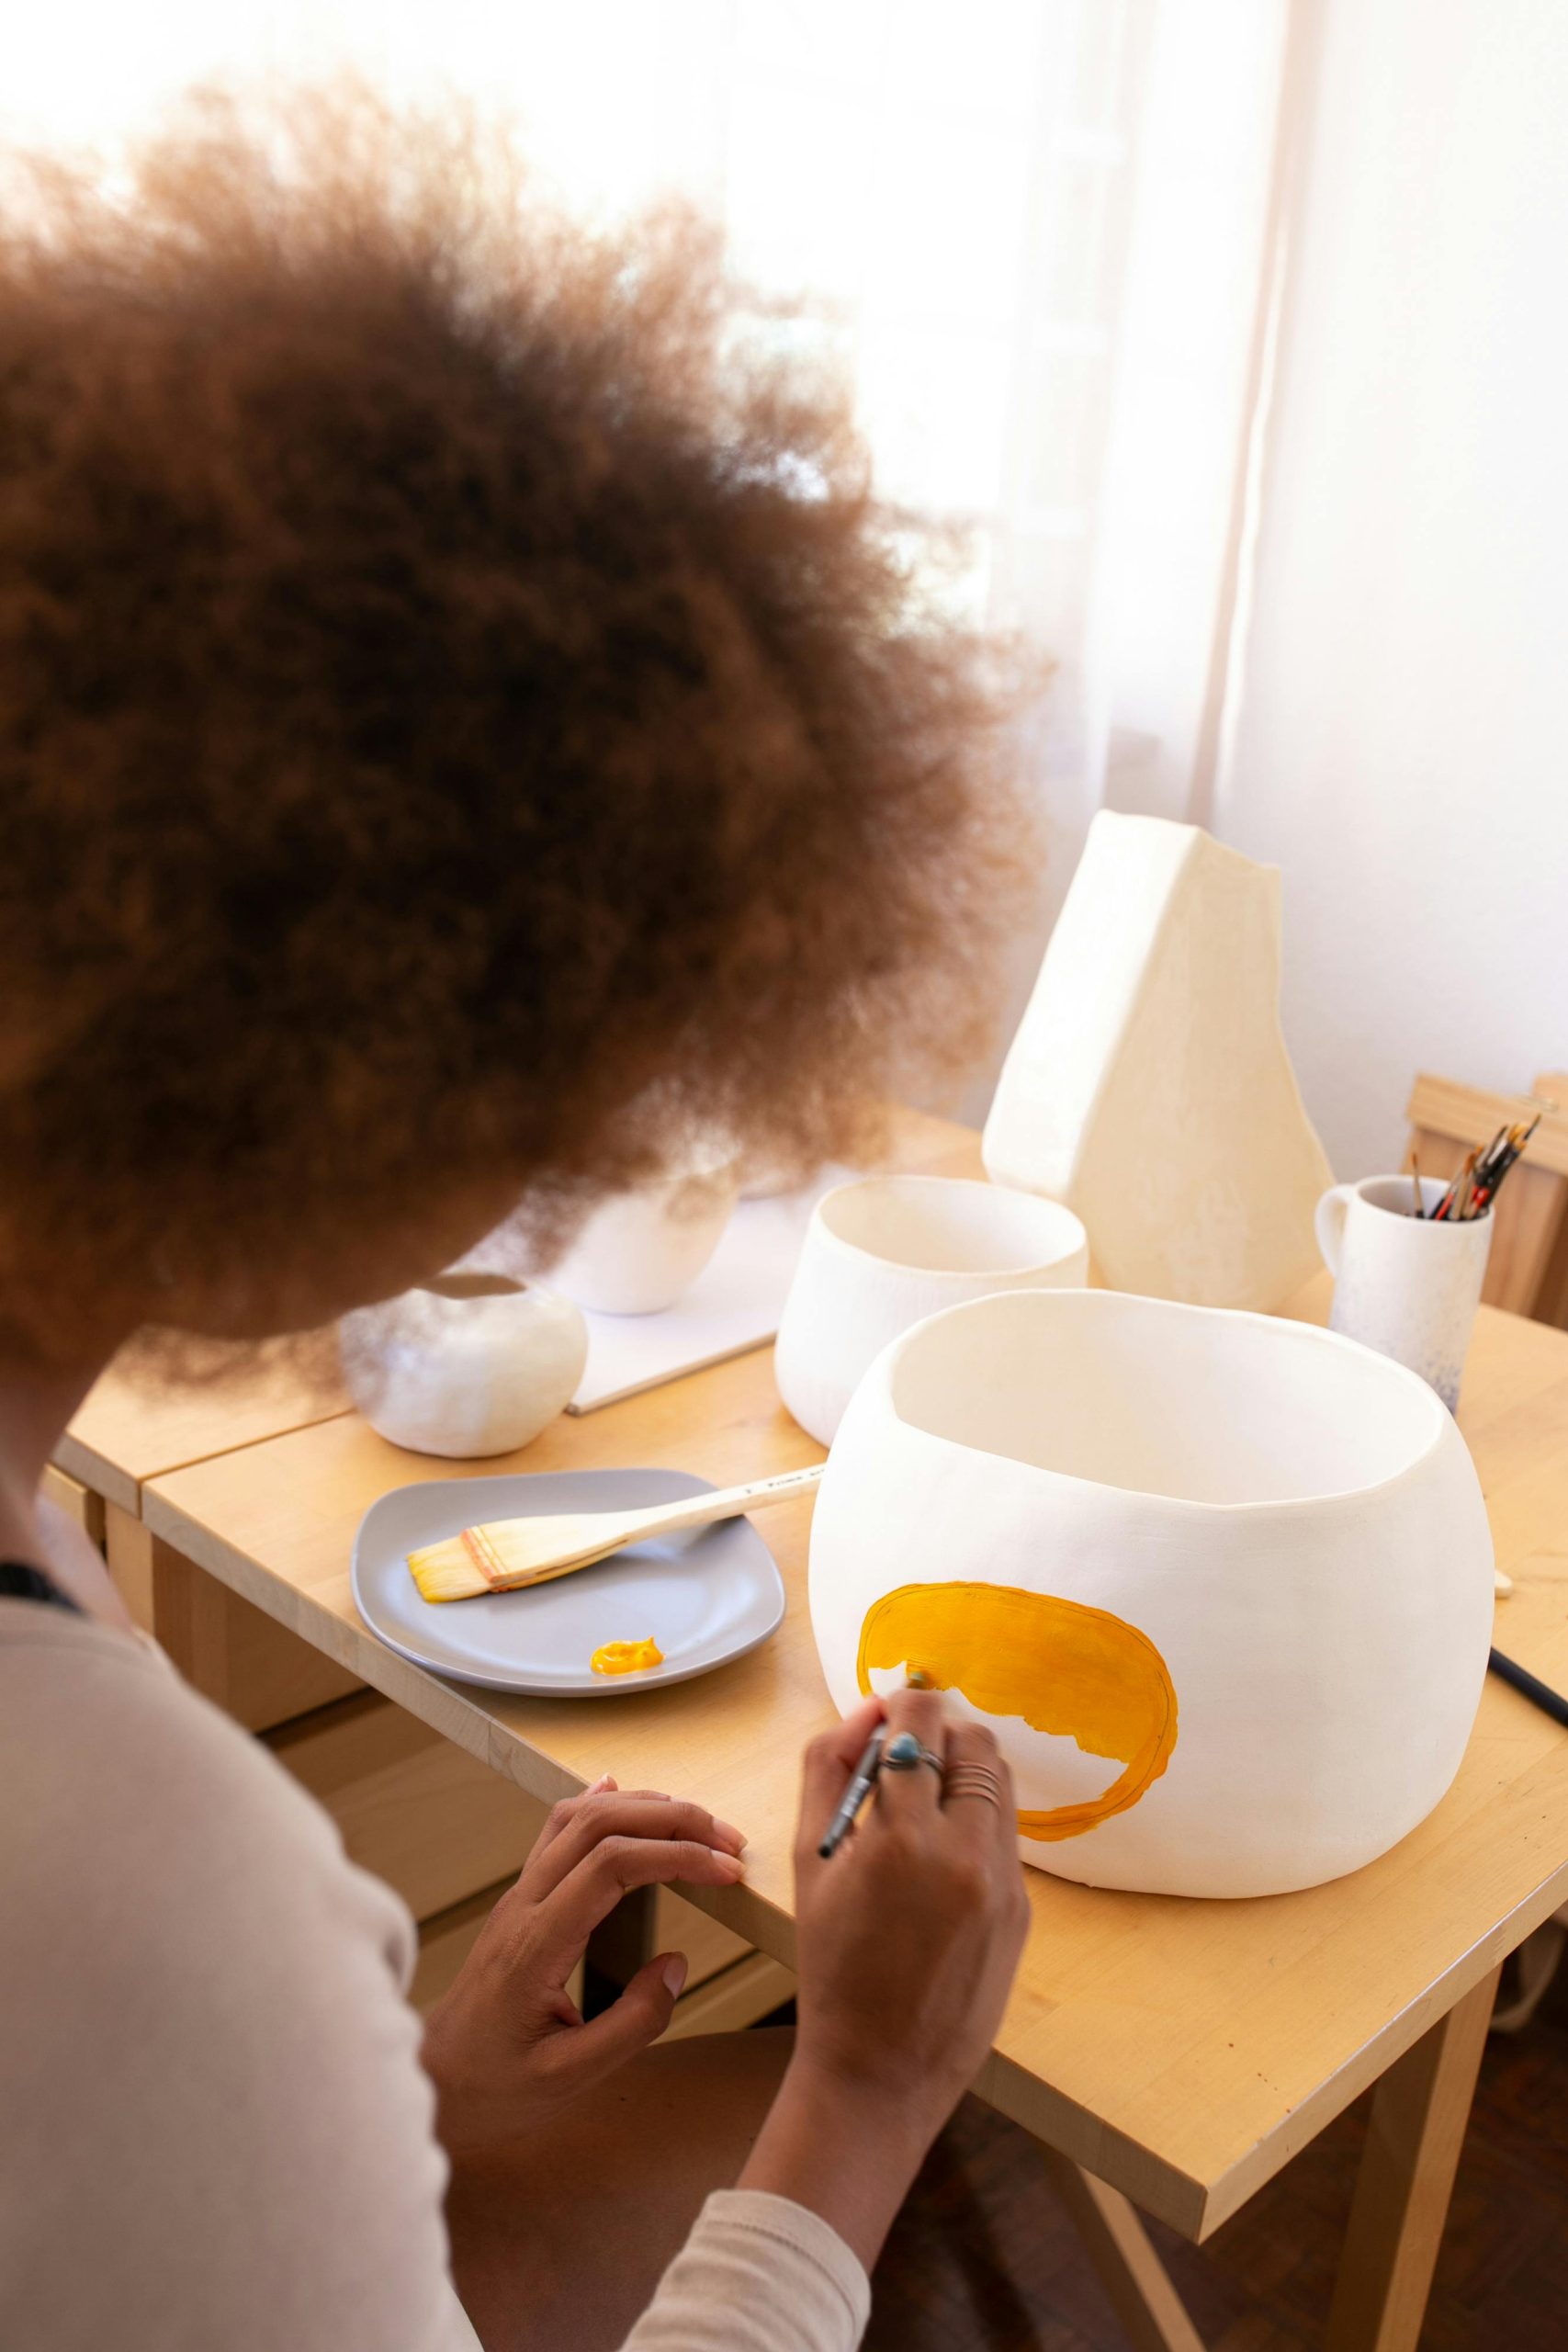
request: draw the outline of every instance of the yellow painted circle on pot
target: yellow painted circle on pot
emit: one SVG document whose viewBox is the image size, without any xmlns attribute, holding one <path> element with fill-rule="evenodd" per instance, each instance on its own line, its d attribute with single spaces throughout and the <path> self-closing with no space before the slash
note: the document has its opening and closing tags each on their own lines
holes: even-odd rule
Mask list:
<svg viewBox="0 0 1568 2352">
<path fill-rule="evenodd" d="M 1123 1764 L 1124 1770 L 1101 1794 L 1090 1800 L 1017 1815 L 1020 1832 L 1033 1840 L 1051 1841 L 1078 1836 L 1136 1804 L 1167 1768 L 1178 1736 L 1178 1698 L 1162 1656 L 1145 1633 L 1107 1611 L 1024 1589 L 972 1581 L 900 1587 L 874 1602 L 863 1622 L 857 1662 L 858 1687 L 869 1694 L 872 1672 L 900 1667 L 922 1673 L 932 1687 L 955 1690 L 985 1715 L 1020 1717 L 1040 1733 L 1072 1737 L 1082 1751 Z"/>
</svg>

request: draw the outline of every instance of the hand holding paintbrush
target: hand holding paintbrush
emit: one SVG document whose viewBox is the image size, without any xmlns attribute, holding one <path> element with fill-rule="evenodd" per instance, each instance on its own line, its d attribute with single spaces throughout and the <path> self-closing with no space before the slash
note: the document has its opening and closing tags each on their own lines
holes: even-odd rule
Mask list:
<svg viewBox="0 0 1568 2352">
<path fill-rule="evenodd" d="M 797 1991 L 797 2034 L 782 2086 L 737 2186 L 802 2200 L 829 2221 L 869 2269 L 930 2144 L 990 2052 L 1029 1921 L 1010 1777 L 991 1733 L 980 1724 L 946 1717 L 939 1692 L 908 1688 L 868 1700 L 809 1746 L 795 1849 Z M 917 1756 L 907 1769 L 882 1766 L 871 1814 L 829 1860 L 819 1850 L 874 1732 L 881 1729 L 886 1754 L 907 1736 Z M 940 1771 L 920 1759 L 920 1751 L 939 1758 Z"/>
<path fill-rule="evenodd" d="M 852 1831 L 867 1798 L 874 1794 L 882 1773 L 933 1770 L 942 1786 L 942 1798 L 970 1794 L 1010 1807 L 1011 1798 L 1005 1782 L 1005 1768 L 992 1770 L 990 1758 L 1001 1764 L 992 1734 L 980 1733 L 986 1754 L 978 1758 L 966 1752 L 975 1743 L 964 1730 L 964 1753 L 950 1766 L 946 1757 L 922 1742 L 909 1726 L 890 1734 L 886 1722 L 876 1724 L 858 1759 L 817 1849 L 819 1860 L 830 1860 Z M 906 1690 L 912 1691 L 932 1691 L 931 1679 L 921 1668 L 907 1668 Z"/>
</svg>

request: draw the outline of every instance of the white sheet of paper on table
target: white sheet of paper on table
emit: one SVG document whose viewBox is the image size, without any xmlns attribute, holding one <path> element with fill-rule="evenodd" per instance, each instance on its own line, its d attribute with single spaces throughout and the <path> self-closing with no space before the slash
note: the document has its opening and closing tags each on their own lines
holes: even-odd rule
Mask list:
<svg viewBox="0 0 1568 2352">
<path fill-rule="evenodd" d="M 824 1192 L 853 1176 L 850 1169 L 832 1167 L 800 1193 L 740 1203 L 713 1258 L 697 1281 L 673 1307 L 647 1317 L 586 1313 L 590 1340 L 586 1370 L 568 1411 L 583 1414 L 773 1340 L 812 1209 Z"/>
</svg>

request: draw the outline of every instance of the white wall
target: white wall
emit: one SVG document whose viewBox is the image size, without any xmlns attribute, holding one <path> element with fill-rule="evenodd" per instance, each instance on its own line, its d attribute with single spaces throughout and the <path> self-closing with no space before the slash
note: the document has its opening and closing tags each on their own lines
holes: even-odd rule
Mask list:
<svg viewBox="0 0 1568 2352">
<path fill-rule="evenodd" d="M 1323 39 L 1296 218 L 1264 478 L 1256 579 L 1233 752 L 1220 784 L 1214 831 L 1285 871 L 1286 1027 L 1308 1102 L 1341 1177 L 1397 1164 L 1408 1085 L 1417 1067 L 1505 1089 L 1568 1064 L 1568 5 L 1550 0 L 1321 0 Z"/>
</svg>

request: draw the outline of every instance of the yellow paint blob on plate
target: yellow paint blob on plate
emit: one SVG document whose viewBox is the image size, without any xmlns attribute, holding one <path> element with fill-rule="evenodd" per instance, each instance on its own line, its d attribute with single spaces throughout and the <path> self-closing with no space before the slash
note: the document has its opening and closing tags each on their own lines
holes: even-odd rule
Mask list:
<svg viewBox="0 0 1568 2352">
<path fill-rule="evenodd" d="M 596 1649 L 590 1661 L 592 1672 L 606 1676 L 618 1676 L 652 1669 L 662 1664 L 664 1657 L 655 1640 L 650 1636 L 643 1639 L 614 1641 Z"/>
<path fill-rule="evenodd" d="M 923 1673 L 934 1688 L 957 1690 L 982 1714 L 1020 1717 L 1038 1732 L 1072 1737 L 1083 1752 L 1122 1763 L 1125 1769 L 1106 1791 L 1091 1800 L 1018 1814 L 1018 1827 L 1024 1837 L 1046 1842 L 1078 1836 L 1136 1804 L 1166 1769 L 1179 1735 L 1177 1696 L 1163 1657 L 1145 1634 L 1107 1611 L 1021 1589 L 968 1582 L 903 1586 L 874 1601 L 863 1623 L 857 1664 L 859 1687 L 869 1694 L 871 1672 L 900 1667 Z"/>
</svg>

